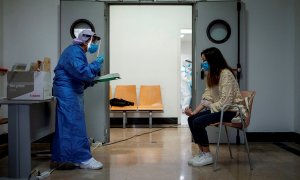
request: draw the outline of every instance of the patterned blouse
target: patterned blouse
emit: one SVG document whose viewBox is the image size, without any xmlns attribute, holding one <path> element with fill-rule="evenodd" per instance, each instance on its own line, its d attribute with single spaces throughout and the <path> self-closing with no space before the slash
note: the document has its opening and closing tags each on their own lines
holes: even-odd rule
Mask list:
<svg viewBox="0 0 300 180">
<path fill-rule="evenodd" d="M 221 71 L 219 83 L 218 85 L 211 88 L 207 86 L 206 86 L 204 94 L 202 95 L 202 99 L 205 100 L 212 102 L 210 106 L 211 113 L 218 112 L 220 112 L 222 107 L 227 104 L 233 104 L 242 105 L 242 112 L 245 117 L 246 115 L 246 109 L 244 105 L 244 100 L 241 95 L 238 84 L 234 76 L 229 69 L 225 69 Z M 227 111 L 236 111 L 239 109 L 232 107 L 224 109 Z"/>
</svg>

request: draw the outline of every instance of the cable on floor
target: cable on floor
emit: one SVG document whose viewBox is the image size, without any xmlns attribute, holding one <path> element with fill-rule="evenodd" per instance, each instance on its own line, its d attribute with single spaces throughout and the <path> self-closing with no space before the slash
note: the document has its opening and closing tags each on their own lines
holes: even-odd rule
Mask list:
<svg viewBox="0 0 300 180">
<path fill-rule="evenodd" d="M 178 127 L 176 126 L 169 126 L 167 127 L 159 128 L 159 129 L 143 133 L 132 136 L 128 138 L 127 138 L 117 141 L 105 144 L 103 144 L 103 146 L 107 146 L 122 142 L 126 141 L 133 138 L 147 134 L 150 134 L 154 132 L 158 131 L 168 128 Z"/>
<path fill-rule="evenodd" d="M 178 128 L 178 126 L 167 126 L 169 127 L 165 127 L 154 130 L 147 132 L 135 135 L 128 138 L 117 141 L 111 143 L 103 144 L 100 142 L 92 143 L 97 145 L 90 151 L 92 152 L 97 148 L 100 146 L 107 146 L 122 142 L 126 141 L 130 139 L 144 135 L 153 133 L 159 131 L 160 131 L 167 128 L 174 128 L 174 127 Z M 42 180 L 40 179 L 44 179 L 48 177 L 57 169 L 61 167 L 66 164 L 66 162 L 61 164 L 57 167 L 49 170 L 50 171 L 45 171 L 41 173 L 37 170 L 36 169 L 32 172 L 28 178 L 29 179 L 33 179 L 30 177 L 34 174 L 33 173 L 37 171 L 39 175 L 35 176 L 35 179 Z"/>
</svg>

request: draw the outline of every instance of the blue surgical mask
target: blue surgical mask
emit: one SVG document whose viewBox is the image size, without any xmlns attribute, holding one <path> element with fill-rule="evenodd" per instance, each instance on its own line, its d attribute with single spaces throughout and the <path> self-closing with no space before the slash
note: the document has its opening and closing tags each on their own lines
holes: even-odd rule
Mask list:
<svg viewBox="0 0 300 180">
<path fill-rule="evenodd" d="M 97 52 L 97 51 L 99 47 L 99 45 L 94 43 L 91 43 L 89 47 L 88 48 L 88 52 L 92 54 L 96 52 Z"/>
<path fill-rule="evenodd" d="M 209 65 L 207 61 L 205 61 L 201 63 L 201 69 L 205 71 L 208 71 L 209 69 Z"/>
</svg>

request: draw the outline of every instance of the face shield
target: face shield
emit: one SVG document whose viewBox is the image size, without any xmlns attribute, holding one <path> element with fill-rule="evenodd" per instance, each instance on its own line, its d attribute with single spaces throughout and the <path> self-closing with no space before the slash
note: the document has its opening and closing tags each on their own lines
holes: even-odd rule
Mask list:
<svg viewBox="0 0 300 180">
<path fill-rule="evenodd" d="M 93 54 L 97 52 L 97 57 L 99 54 L 101 42 L 101 38 L 95 35 L 91 37 L 88 43 L 88 52 L 91 54 Z"/>
</svg>

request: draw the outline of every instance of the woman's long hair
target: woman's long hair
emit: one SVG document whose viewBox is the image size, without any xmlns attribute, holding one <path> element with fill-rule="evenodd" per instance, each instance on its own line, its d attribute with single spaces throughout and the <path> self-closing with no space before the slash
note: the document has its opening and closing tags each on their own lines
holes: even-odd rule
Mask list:
<svg viewBox="0 0 300 180">
<path fill-rule="evenodd" d="M 234 74 L 232 69 L 227 63 L 221 52 L 218 48 L 213 47 L 205 49 L 201 52 L 201 56 L 204 55 L 209 65 L 209 69 L 207 77 L 207 83 L 208 87 L 212 87 L 218 85 L 220 78 L 221 71 L 224 69 L 228 69 L 229 70 Z"/>
</svg>

